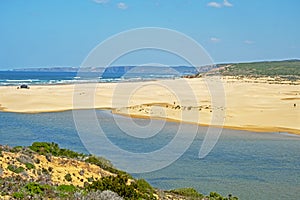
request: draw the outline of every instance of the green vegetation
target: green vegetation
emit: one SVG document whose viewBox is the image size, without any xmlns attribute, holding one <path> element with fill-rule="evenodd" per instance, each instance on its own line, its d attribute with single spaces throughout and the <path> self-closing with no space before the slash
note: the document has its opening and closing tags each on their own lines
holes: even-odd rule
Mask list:
<svg viewBox="0 0 300 200">
<path fill-rule="evenodd" d="M 219 194 L 215 192 L 211 192 L 209 196 L 205 197 L 209 200 L 238 200 L 238 198 L 234 196 L 230 195 L 232 194 L 228 195 L 228 199 L 227 197 L 223 197 Z"/>
<path fill-rule="evenodd" d="M 67 173 L 69 174 L 67 174 L 64 176 L 65 180 L 71 182 L 72 181 L 72 177 L 71 174 Z"/>
<path fill-rule="evenodd" d="M 72 158 L 80 158 L 85 156 L 84 154 L 75 152 L 67 149 L 61 149 L 58 144 L 51 142 L 53 143 L 43 142 L 34 142 L 29 148 L 34 151 L 41 155 L 50 155 L 63 157 Z"/>
<path fill-rule="evenodd" d="M 43 185 L 33 182 L 27 184 L 26 183 L 25 188 L 28 194 L 32 196 L 36 194 L 43 194 L 44 190 L 49 187 L 46 187 L 48 186 Z"/>
<path fill-rule="evenodd" d="M 172 190 L 169 192 L 176 194 L 187 197 L 189 197 L 189 198 L 194 200 L 201 199 L 204 197 L 203 195 L 199 193 L 193 188 L 179 188 L 177 189 Z"/>
<path fill-rule="evenodd" d="M 94 164 L 102 168 L 103 169 L 116 174 L 120 174 L 121 176 L 121 174 L 128 175 L 127 173 L 120 170 L 115 169 L 110 161 L 102 157 L 90 156 L 88 158 L 84 160 L 86 162 L 92 164 Z"/>
<path fill-rule="evenodd" d="M 10 196 L 14 199 L 60 199 L 64 200 L 69 199 L 96 199 L 105 200 L 109 199 L 114 200 L 119 200 L 123 199 L 118 194 L 111 191 L 89 191 L 83 188 L 76 187 L 72 185 L 61 185 L 57 186 L 45 184 L 34 182 L 28 182 L 24 180 L 17 177 L 12 177 L 8 178 L 0 178 L 0 200 L 2 195 L 6 195 Z"/>
<path fill-rule="evenodd" d="M 237 200 L 237 198 L 229 196 L 226 198 L 216 193 L 212 193 L 208 196 L 205 196 L 199 193 L 193 188 L 184 188 L 172 190 L 167 192 L 156 190 L 144 179 L 135 179 L 127 173 L 114 168 L 110 161 L 106 160 L 105 158 L 81 154 L 65 149 L 60 149 L 58 145 L 54 143 L 39 142 L 35 142 L 29 148 L 23 147 L 12 148 L 0 146 L 0 150 L 2 151 L 18 152 L 16 160 L 25 165 L 26 169 L 20 166 L 9 164 L 7 169 L 15 173 L 13 176 L 5 178 L 0 178 L 0 198 L 5 195 L 7 195 L 15 199 L 96 199 L 105 200 L 110 199 L 115 200 L 119 200 L 123 199 L 128 200 L 156 200 L 158 194 L 163 200 L 165 196 L 169 199 L 170 195 L 179 199 L 192 200 L 204 199 L 211 200 Z M 54 170 L 50 167 L 46 168 L 36 168 L 33 162 L 40 163 L 40 161 L 33 157 L 34 152 L 36 152 L 47 157 L 48 163 L 52 160 L 51 156 L 59 156 L 76 159 L 100 166 L 100 167 L 113 173 L 114 175 L 103 177 L 100 179 L 94 179 L 94 177 L 89 177 L 88 182 L 84 182 L 84 186 L 80 187 L 72 185 L 72 179 L 76 175 L 68 173 L 64 177 L 65 180 L 69 181 L 70 185 L 54 185 L 51 181 L 51 171 Z M 33 181 L 26 178 L 26 170 L 33 170 L 34 173 L 38 173 L 39 177 Z M 84 175 L 85 171 L 82 168 L 79 173 Z M 25 172 L 20 175 L 17 175 L 22 172 Z M 14 158 L 12 155 L 10 159 Z"/>
<path fill-rule="evenodd" d="M 22 167 L 18 167 L 14 165 L 8 165 L 8 167 L 7 168 L 11 171 L 18 174 L 19 173 L 24 172 L 25 169 Z"/>
<path fill-rule="evenodd" d="M 94 164 L 102 168 L 102 169 L 106 169 L 113 168 L 113 167 L 112 163 L 108 160 L 102 157 L 90 156 L 86 159 L 85 158 L 85 162 L 92 164 Z"/>
<path fill-rule="evenodd" d="M 106 190 L 110 190 L 116 193 L 125 199 L 137 199 L 154 200 L 156 199 L 153 194 L 153 190 L 154 191 L 150 185 L 145 183 L 145 181 L 138 181 L 134 183 L 128 184 L 129 178 L 128 180 L 128 176 L 124 175 L 119 175 L 115 176 L 111 176 L 105 177 L 100 180 L 94 181 L 89 185 L 85 188 L 89 191 L 91 190 L 93 191 L 98 190 L 102 191 Z"/>
<path fill-rule="evenodd" d="M 83 160 L 88 163 L 97 165 L 98 166 L 105 170 L 109 171 L 116 174 L 126 174 L 128 173 L 115 169 L 110 161 L 102 157 L 98 157 L 90 155 L 87 155 L 80 153 L 75 152 L 71 150 L 67 149 L 60 148 L 58 144 L 51 142 L 53 143 L 43 142 L 34 142 L 29 148 L 34 151 L 41 155 L 45 155 L 47 159 L 50 163 L 51 161 L 51 155 L 61 157 L 63 157 L 75 159 L 79 159 Z"/>
<path fill-rule="evenodd" d="M 233 64 L 223 70 L 221 70 L 221 74 L 223 75 L 238 76 L 272 76 L 288 77 L 292 79 L 293 77 L 296 78 L 300 76 L 300 61 L 298 60 L 290 60 L 288 61 L 280 61 L 264 62 L 242 63 L 237 64 Z"/>
<path fill-rule="evenodd" d="M 21 151 L 23 147 L 21 146 L 17 146 L 13 147 L 14 148 L 10 151 L 15 152 L 20 152 Z"/>
<path fill-rule="evenodd" d="M 155 191 L 152 187 L 146 180 L 142 179 L 138 179 L 134 184 L 133 182 L 133 185 L 139 192 L 144 194 L 150 198 L 151 199 L 153 199 L 153 193 L 155 193 Z"/>
<path fill-rule="evenodd" d="M 75 192 L 76 191 L 76 187 L 73 185 L 60 185 L 56 188 L 60 191 L 63 192 L 68 192 L 66 193 L 71 192 Z"/>
<path fill-rule="evenodd" d="M 26 168 L 30 170 L 31 169 L 35 169 L 35 166 L 31 163 L 25 163 Z"/>
<path fill-rule="evenodd" d="M 215 192 L 211 192 L 210 195 L 206 196 L 205 196 L 202 194 L 198 193 L 195 189 L 191 188 L 181 188 L 177 189 L 171 190 L 169 192 L 173 194 L 179 195 L 185 198 L 185 199 L 194 200 L 203 200 L 201 199 L 210 200 L 238 200 L 238 198 L 233 196 L 230 194 L 229 193 L 228 197 L 224 197 L 221 195 Z"/>
<path fill-rule="evenodd" d="M 23 192 L 17 192 L 13 193 L 12 197 L 16 199 L 23 199 L 25 195 L 24 194 Z"/>
</svg>

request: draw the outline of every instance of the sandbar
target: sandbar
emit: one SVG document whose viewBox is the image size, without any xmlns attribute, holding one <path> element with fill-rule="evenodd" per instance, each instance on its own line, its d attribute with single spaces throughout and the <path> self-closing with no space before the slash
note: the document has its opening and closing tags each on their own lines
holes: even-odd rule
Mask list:
<svg viewBox="0 0 300 200">
<path fill-rule="evenodd" d="M 238 79 L 234 77 L 206 77 L 189 79 L 184 78 L 172 80 L 164 80 L 141 82 L 103 83 L 93 83 L 70 85 L 33 85 L 28 89 L 19 89 L 15 86 L 0 86 L 0 111 L 7 112 L 29 113 L 56 112 L 77 109 L 110 109 L 115 113 L 134 117 L 164 119 L 181 122 L 194 123 L 201 125 L 209 125 L 233 129 L 254 131 L 261 132 L 282 132 L 300 134 L 300 84 L 277 83 L 273 83 L 263 79 L 259 80 L 243 79 Z"/>
</svg>

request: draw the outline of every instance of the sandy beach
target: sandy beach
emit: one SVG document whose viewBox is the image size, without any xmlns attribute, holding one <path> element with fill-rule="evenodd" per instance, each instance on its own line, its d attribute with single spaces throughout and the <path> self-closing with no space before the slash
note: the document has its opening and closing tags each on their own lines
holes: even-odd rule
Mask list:
<svg viewBox="0 0 300 200">
<path fill-rule="evenodd" d="M 256 80 L 248 79 L 238 79 L 230 77 L 220 79 L 216 78 L 204 78 L 186 79 L 166 80 L 143 82 L 107 83 L 68 85 L 41 85 L 31 86 L 30 89 L 19 89 L 15 86 L 6 86 L 0 87 L 0 110 L 7 112 L 34 113 L 45 112 L 56 112 L 65 110 L 95 108 L 98 109 L 110 109 L 115 113 L 134 117 L 155 118 L 165 119 L 177 121 L 182 121 L 204 125 L 223 126 L 227 128 L 245 130 L 264 132 L 284 132 L 300 134 L 300 85 L 284 83 L 275 83 L 265 79 Z"/>
</svg>

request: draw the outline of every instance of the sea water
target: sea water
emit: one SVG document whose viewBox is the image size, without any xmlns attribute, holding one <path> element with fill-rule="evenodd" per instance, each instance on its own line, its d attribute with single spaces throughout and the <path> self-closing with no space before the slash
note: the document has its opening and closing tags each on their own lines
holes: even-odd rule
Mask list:
<svg viewBox="0 0 300 200">
<path fill-rule="evenodd" d="M 210 153 L 202 160 L 197 157 L 207 129 L 206 127 L 199 127 L 197 134 L 191 145 L 179 159 L 163 169 L 147 173 L 133 174 L 136 178 L 144 178 L 157 188 L 170 189 L 181 187 L 195 187 L 199 192 L 207 194 L 211 191 L 216 191 L 224 195 L 231 193 L 243 199 L 298 199 L 300 195 L 300 137 L 295 135 L 276 133 L 259 133 L 224 129 L 216 145 Z M 64 112 L 32 114 L 24 114 L 0 112 L 0 143 L 14 146 L 19 145 L 26 146 L 35 141 L 41 141 L 56 142 L 62 147 L 85 153 L 89 153 L 82 142 L 75 126 L 72 111 Z M 162 148 L 174 138 L 180 124 L 172 122 L 165 122 L 161 131 L 154 136 L 147 138 L 136 138 L 124 133 L 115 122 L 115 116 L 108 111 L 96 111 L 97 118 L 107 137 L 114 144 L 127 151 L 136 152 L 150 152 Z M 146 127 L 150 120 L 144 119 L 134 119 L 134 123 Z M 115 159 L 126 160 L 130 162 L 137 162 L 132 158 L 115 155 Z M 102 145 L 100 154 L 105 156 L 111 151 Z M 130 118 L 122 117 L 125 123 Z M 188 126 L 185 134 L 190 134 Z M 167 155 L 161 155 L 162 159 Z M 86 133 L 90 132 L 87 127 Z M 183 137 L 182 143 L 186 142 Z"/>
<path fill-rule="evenodd" d="M 126 73 L 128 74 L 118 73 L 114 74 L 114 77 L 102 77 L 103 74 L 99 72 L 57 72 L 35 71 L 0 71 L 0 86 L 17 86 L 22 84 L 33 85 L 69 84 L 86 83 L 95 83 L 120 82 L 147 81 L 161 79 L 170 79 L 179 78 L 184 73 L 172 74 L 150 73 Z"/>
</svg>

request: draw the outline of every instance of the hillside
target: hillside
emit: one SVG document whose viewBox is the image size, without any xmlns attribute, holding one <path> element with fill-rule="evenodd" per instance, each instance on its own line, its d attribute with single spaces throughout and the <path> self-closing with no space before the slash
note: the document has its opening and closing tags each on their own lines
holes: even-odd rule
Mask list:
<svg viewBox="0 0 300 200">
<path fill-rule="evenodd" d="M 285 61 L 277 61 L 263 62 L 243 63 L 220 65 L 219 66 L 219 71 L 222 75 L 227 76 L 243 76 L 264 77 L 269 76 L 274 77 L 278 77 L 285 78 L 290 80 L 299 79 L 300 75 L 300 60 L 287 60 Z"/>
<path fill-rule="evenodd" d="M 136 179 L 125 172 L 115 169 L 109 161 L 103 158 L 90 155 L 86 155 L 66 149 L 62 149 L 55 143 L 36 142 L 28 147 L 16 147 L 0 146 L 0 199 L 96 199 L 105 200 L 138 199 L 153 200 L 157 199 L 166 200 L 192 199 L 197 200 L 215 200 L 238 199 L 230 195 L 227 199 L 214 192 L 207 196 L 201 194 L 191 188 L 185 188 L 168 191 L 164 191 L 152 188 L 144 179 Z"/>
</svg>

